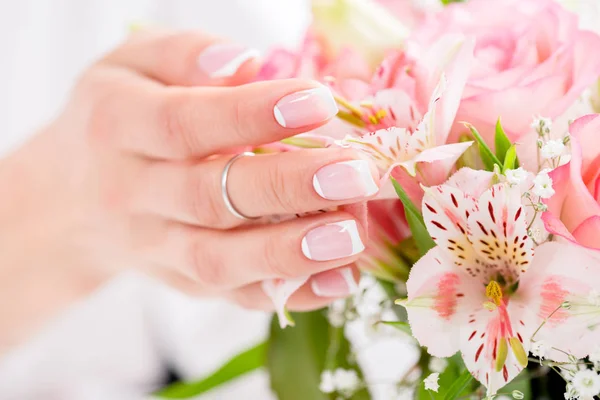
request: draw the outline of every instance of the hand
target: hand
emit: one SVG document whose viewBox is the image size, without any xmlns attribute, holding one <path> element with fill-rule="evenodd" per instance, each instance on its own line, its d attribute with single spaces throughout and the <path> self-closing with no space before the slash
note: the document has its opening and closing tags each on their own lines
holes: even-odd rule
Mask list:
<svg viewBox="0 0 600 400">
<path fill-rule="evenodd" d="M 232 215 L 223 204 L 220 180 L 225 165 L 240 148 L 273 142 L 316 128 L 331 119 L 338 112 L 329 90 L 315 82 L 300 79 L 254 83 L 236 87 L 218 87 L 214 85 L 236 85 L 250 80 L 259 66 L 253 52 L 195 33 L 172 34 L 141 32 L 85 72 L 61 115 L 21 149 L 0 163 L 0 183 L 11 190 L 1 199 L 0 224 L 5 232 L 0 250 L 2 273 L 1 301 L 11 299 L 11 307 L 0 306 L 4 313 L 14 311 L 16 315 L 0 315 L 0 320 L 23 329 L 126 267 L 147 271 L 179 287 L 197 294 L 226 296 L 250 308 L 272 308 L 259 285 L 260 280 L 314 275 L 311 281 L 295 294 L 288 305 L 292 309 L 316 308 L 349 293 L 348 273 L 337 269 L 352 264 L 364 248 L 365 231 L 353 214 L 338 210 L 272 224 L 248 224 Z M 375 166 L 350 149 L 303 150 L 239 158 L 231 167 L 227 189 L 233 204 L 244 215 L 251 217 L 312 212 L 362 200 L 375 194 L 379 180 Z"/>
</svg>

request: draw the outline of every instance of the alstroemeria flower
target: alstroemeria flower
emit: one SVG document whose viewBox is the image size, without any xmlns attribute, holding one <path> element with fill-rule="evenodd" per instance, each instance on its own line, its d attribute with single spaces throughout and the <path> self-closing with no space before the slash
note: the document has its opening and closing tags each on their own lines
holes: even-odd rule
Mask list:
<svg viewBox="0 0 600 400">
<path fill-rule="evenodd" d="M 289 326 L 294 326 L 294 322 L 286 308 L 286 304 L 290 297 L 294 293 L 307 282 L 310 277 L 308 276 L 295 279 L 290 279 L 286 280 L 282 279 L 276 279 L 266 280 L 262 282 L 262 287 L 263 291 L 271 300 L 275 306 L 280 326 L 283 329 Z"/>
<path fill-rule="evenodd" d="M 598 275 L 600 262 L 577 246 L 548 242 L 534 249 L 534 243 L 527 233 L 528 209 L 522 202 L 522 192 L 517 185 L 497 184 L 486 190 L 482 185 L 491 181 L 483 172 L 463 169 L 460 178 L 461 190 L 450 183 L 427 189 L 422 204 L 423 216 L 429 232 L 437 245 L 414 265 L 407 283 L 408 299 L 403 302 L 408 311 L 409 321 L 415 338 L 435 357 L 448 357 L 460 350 L 465 364 L 474 377 L 487 387 L 488 395 L 492 395 L 509 382 L 527 365 L 532 336 L 547 317 L 549 321 L 537 333 L 552 346 L 568 352 L 571 337 L 564 332 L 570 326 L 581 326 L 591 316 L 581 311 L 590 304 L 586 299 L 599 279 L 589 277 L 591 271 Z M 589 335 L 581 337 L 591 349 L 591 339 L 598 339 L 598 331 L 588 328 Z M 579 305 L 568 310 L 560 307 L 567 301 Z M 598 317 L 600 317 L 600 308 L 596 307 Z"/>
<path fill-rule="evenodd" d="M 437 55 L 437 64 L 428 71 L 416 64 L 412 66 L 419 71 L 417 78 L 402 74 L 403 68 L 397 65 L 407 62 L 401 54 L 389 58 L 380 66 L 371 84 L 364 88 L 365 93 L 374 92 L 372 96 L 366 98 L 357 106 L 340 99 L 349 111 L 341 113 L 341 117 L 356 125 L 353 134 L 347 136 L 340 143 L 367 153 L 379 167 L 384 184 L 379 197 L 395 197 L 387 178 L 392 175 L 402 184 L 413 199 L 420 199 L 421 192 L 418 183 L 429 186 L 441 183 L 446 180 L 456 161 L 472 143 L 470 142 L 446 144 L 447 140 L 467 77 L 474 45 L 472 41 L 457 37 L 445 37 L 435 49 L 440 50 L 443 43 L 445 52 Z M 423 92 L 431 93 L 428 102 L 423 102 Z M 433 56 L 427 55 L 422 59 L 430 61 Z M 402 167 L 406 173 L 399 172 L 396 167 Z"/>
</svg>

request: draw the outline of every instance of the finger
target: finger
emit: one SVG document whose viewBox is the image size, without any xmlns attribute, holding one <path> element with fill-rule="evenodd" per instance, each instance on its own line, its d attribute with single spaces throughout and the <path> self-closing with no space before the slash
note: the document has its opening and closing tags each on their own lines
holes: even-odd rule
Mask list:
<svg viewBox="0 0 600 400">
<path fill-rule="evenodd" d="M 347 297 L 355 293 L 358 289 L 358 280 L 360 275 L 355 267 L 343 267 L 341 268 L 324 272 L 314 275 L 310 280 L 291 296 L 287 303 L 287 308 L 294 311 L 307 311 L 321 308 L 335 300 Z M 261 283 L 255 283 L 236 290 L 232 291 L 228 297 L 238 304 L 245 308 L 271 311 L 274 307 L 272 301 L 264 294 Z"/>
<path fill-rule="evenodd" d="M 342 212 L 332 212 L 293 220 L 277 224 L 257 226 L 228 231 L 218 231 L 173 224 L 167 232 L 162 242 L 151 248 L 142 249 L 144 258 L 151 263 L 170 266 L 191 278 L 203 287 L 210 289 L 230 289 L 266 279 L 280 278 L 289 279 L 310 275 L 353 263 L 364 249 L 365 231 L 349 214 Z"/>
<path fill-rule="evenodd" d="M 143 119 L 120 119 L 119 130 L 112 136 L 123 149 L 156 158 L 173 158 L 204 157 L 218 153 L 226 152 L 235 147 L 259 145 L 273 142 L 314 129 L 324 124 L 336 115 L 338 110 L 330 90 L 316 81 L 293 79 L 279 81 L 259 82 L 233 88 L 171 88 L 159 91 L 143 91 L 128 95 L 130 101 L 135 103 L 144 115 Z M 123 110 L 113 109 L 113 115 L 119 115 Z"/>
<path fill-rule="evenodd" d="M 379 175 L 375 165 L 351 149 L 332 148 L 328 149 L 315 149 L 239 158 L 232 164 L 228 175 L 227 190 L 230 200 L 237 211 L 249 217 L 303 213 L 325 209 L 369 198 L 378 192 Z M 190 224 L 216 228 L 229 228 L 243 223 L 226 208 L 223 198 L 221 178 L 229 155 L 197 164 L 164 162 L 153 162 L 139 177 L 134 191 L 133 208 L 138 212 L 151 213 Z"/>
<path fill-rule="evenodd" d="M 255 49 L 248 48 L 237 44 L 226 42 L 222 39 L 198 32 L 171 32 L 155 29 L 144 29 L 130 36 L 128 41 L 111 53 L 106 56 L 102 62 L 123 66 L 167 85 L 194 86 L 223 85 L 237 85 L 251 81 L 260 68 L 259 57 L 259 52 Z"/>
</svg>

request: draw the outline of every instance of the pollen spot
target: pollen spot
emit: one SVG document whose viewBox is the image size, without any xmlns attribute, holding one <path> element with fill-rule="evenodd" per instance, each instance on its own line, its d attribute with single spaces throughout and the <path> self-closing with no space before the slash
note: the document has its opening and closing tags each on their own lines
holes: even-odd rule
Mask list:
<svg viewBox="0 0 600 400">
<path fill-rule="evenodd" d="M 473 338 L 477 333 L 477 331 L 473 331 L 468 340 L 469 341 L 473 339 Z"/>
<path fill-rule="evenodd" d="M 475 356 L 475 362 L 477 362 L 481 354 L 484 347 L 484 346 L 483 342 L 478 349 Z"/>
<path fill-rule="evenodd" d="M 437 212 L 433 207 L 426 203 L 424 203 L 427 209 L 431 212 L 435 214 L 437 214 Z"/>
<path fill-rule="evenodd" d="M 447 230 L 442 224 L 436 221 L 431 221 L 431 223 L 440 229 L 441 229 L 445 231 Z"/>
</svg>

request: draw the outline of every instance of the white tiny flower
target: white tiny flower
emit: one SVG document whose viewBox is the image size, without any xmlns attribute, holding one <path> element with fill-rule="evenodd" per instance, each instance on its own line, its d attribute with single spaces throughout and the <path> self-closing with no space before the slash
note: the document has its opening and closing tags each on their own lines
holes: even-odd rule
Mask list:
<svg viewBox="0 0 600 400">
<path fill-rule="evenodd" d="M 444 358 L 432 357 L 429 362 L 429 369 L 433 372 L 440 373 L 444 372 L 448 365 L 448 361 Z"/>
<path fill-rule="evenodd" d="M 421 376 L 422 372 L 420 368 L 415 368 L 406 375 L 404 379 L 406 383 L 414 383 L 418 381 Z"/>
<path fill-rule="evenodd" d="M 400 388 L 397 396 L 394 400 L 413 400 L 415 397 L 415 389 L 413 388 L 407 387 L 403 387 L 401 388 Z"/>
<path fill-rule="evenodd" d="M 600 292 L 597 291 L 593 289 L 588 293 L 587 297 L 587 301 L 592 305 L 598 307 L 600 307 Z"/>
<path fill-rule="evenodd" d="M 556 140 L 548 140 L 542 147 L 540 152 L 541 156 L 545 159 L 551 159 L 559 157 L 562 155 L 565 149 L 565 146 L 562 141 Z"/>
<path fill-rule="evenodd" d="M 568 383 L 566 387 L 566 391 L 564 394 L 565 400 L 567 400 L 578 399 L 579 397 L 575 389 L 571 383 Z"/>
<path fill-rule="evenodd" d="M 535 118 L 532 123 L 531 126 L 539 135 L 549 134 L 552 126 L 552 120 L 548 118 L 545 118 L 540 116 Z"/>
<path fill-rule="evenodd" d="M 528 175 L 527 171 L 526 171 L 521 167 L 518 168 L 513 170 L 506 170 L 505 175 L 509 184 L 519 184 L 523 182 L 527 179 Z"/>
<path fill-rule="evenodd" d="M 438 384 L 439 377 L 439 373 L 432 373 L 423 381 L 425 389 L 433 391 L 437 393 L 439 389 L 439 382 Z"/>
<path fill-rule="evenodd" d="M 589 358 L 591 362 L 596 363 L 600 363 L 600 346 L 596 346 L 594 350 L 590 353 Z"/>
<path fill-rule="evenodd" d="M 537 341 L 532 342 L 531 349 L 531 353 L 535 356 L 541 358 L 539 359 L 544 359 L 549 349 L 549 347 L 545 341 L 541 340 Z"/>
<path fill-rule="evenodd" d="M 494 400 L 511 400 L 511 397 L 504 395 L 499 395 L 501 396 L 494 397 Z"/>
<path fill-rule="evenodd" d="M 595 372 L 587 369 L 577 372 L 573 378 L 572 383 L 573 387 L 578 395 L 581 397 L 594 396 L 600 394 L 600 376 Z"/>
<path fill-rule="evenodd" d="M 359 388 L 360 384 L 360 379 L 356 371 L 352 370 L 347 370 L 339 368 L 334 371 L 334 381 L 337 391 L 343 393 L 349 397 Z"/>
<path fill-rule="evenodd" d="M 328 370 L 326 370 L 322 372 L 321 377 L 321 381 L 319 387 L 320 391 L 324 393 L 331 393 L 335 391 L 335 384 L 333 375 L 332 371 Z"/>
<path fill-rule="evenodd" d="M 524 395 L 521 391 L 517 390 L 513 390 L 512 393 L 512 397 L 515 399 L 520 400 L 524 399 Z"/>
<path fill-rule="evenodd" d="M 532 191 L 536 196 L 539 196 L 541 198 L 549 198 L 553 196 L 555 192 L 552 186 L 553 182 L 548 174 L 548 170 L 543 170 L 538 173 L 538 175 L 533 179 L 534 187 Z"/>
</svg>

